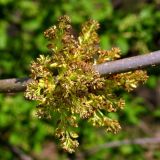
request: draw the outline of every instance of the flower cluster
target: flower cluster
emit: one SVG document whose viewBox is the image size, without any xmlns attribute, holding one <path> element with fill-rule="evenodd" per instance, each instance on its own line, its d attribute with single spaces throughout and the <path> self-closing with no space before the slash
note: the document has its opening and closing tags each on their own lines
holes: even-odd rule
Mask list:
<svg viewBox="0 0 160 160">
<path fill-rule="evenodd" d="M 78 138 L 77 130 L 78 124 L 80 119 L 84 119 L 96 127 L 105 127 L 107 132 L 117 133 L 121 128 L 117 120 L 113 120 L 107 116 L 107 113 L 116 111 L 123 108 L 125 104 L 124 100 L 120 98 L 115 94 L 115 90 L 119 88 L 124 88 L 129 91 L 136 87 L 139 82 L 144 82 L 147 78 L 145 71 L 140 71 L 130 72 L 106 76 L 107 77 L 102 77 L 93 69 L 92 65 L 116 59 L 120 57 L 120 50 L 117 48 L 113 48 L 109 51 L 102 50 L 99 46 L 99 40 L 97 32 L 96 32 L 100 25 L 96 21 L 92 20 L 89 21 L 84 24 L 78 37 L 75 36 L 71 24 L 69 16 L 63 16 L 59 18 L 59 24 L 53 26 L 44 32 L 45 37 L 47 38 L 49 42 L 48 47 L 51 52 L 51 54 L 47 56 L 42 55 L 35 61 L 31 63 L 31 78 L 34 80 L 28 84 L 25 96 L 29 99 L 38 101 L 37 114 L 39 118 L 43 118 L 54 119 L 56 125 L 55 128 L 55 135 L 60 139 L 62 148 L 71 153 L 74 152 L 78 144 L 77 138 Z"/>
</svg>

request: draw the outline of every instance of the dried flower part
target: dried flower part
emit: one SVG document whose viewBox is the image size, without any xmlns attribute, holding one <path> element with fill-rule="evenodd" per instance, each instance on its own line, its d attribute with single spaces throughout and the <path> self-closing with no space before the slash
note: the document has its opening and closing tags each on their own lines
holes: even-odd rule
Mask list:
<svg viewBox="0 0 160 160">
<path fill-rule="evenodd" d="M 122 73 L 115 75 L 112 77 L 115 82 L 115 84 L 122 87 L 128 91 L 131 91 L 135 89 L 136 87 L 137 89 L 138 84 L 141 83 L 145 83 L 148 78 L 146 71 L 140 70 L 135 70 L 137 71 Z"/>
<path fill-rule="evenodd" d="M 113 47 L 115 48 L 113 48 L 110 50 L 99 50 L 98 53 L 99 55 L 97 61 L 98 64 L 103 63 L 107 61 L 115 60 L 116 59 L 120 58 L 120 52 L 121 52 L 119 48 Z"/>
<path fill-rule="evenodd" d="M 56 125 L 55 134 L 60 140 L 63 149 L 71 153 L 75 151 L 79 144 L 77 140 L 78 136 L 77 131 L 78 124 L 80 119 L 84 119 L 96 127 L 105 127 L 107 132 L 117 133 L 121 128 L 118 121 L 108 118 L 107 113 L 116 111 L 123 108 L 125 104 L 124 100 L 118 97 L 114 92 L 119 88 L 123 88 L 129 91 L 137 87 L 139 82 L 145 82 L 147 78 L 146 72 L 142 71 L 139 71 L 124 73 L 102 77 L 92 68 L 93 64 L 100 63 L 107 61 L 116 59 L 120 57 L 120 50 L 117 48 L 113 48 L 108 51 L 101 50 L 99 46 L 99 40 L 97 32 L 99 26 L 98 22 L 91 20 L 82 25 L 82 29 L 78 38 L 74 36 L 72 27 L 68 16 L 63 16 L 59 18 L 58 25 L 53 26 L 44 32 L 45 37 L 48 39 L 49 43 L 48 47 L 53 53 L 47 56 L 42 55 L 30 64 L 31 77 L 33 80 L 27 87 L 25 95 L 27 99 L 38 101 L 37 112 L 37 116 L 40 118 L 54 119 Z"/>
</svg>

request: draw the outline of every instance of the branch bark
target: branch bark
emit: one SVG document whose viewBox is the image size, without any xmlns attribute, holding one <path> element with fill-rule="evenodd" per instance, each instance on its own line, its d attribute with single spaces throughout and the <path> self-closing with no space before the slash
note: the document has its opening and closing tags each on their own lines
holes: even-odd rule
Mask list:
<svg viewBox="0 0 160 160">
<path fill-rule="evenodd" d="M 103 149 L 112 148 L 121 147 L 119 146 L 128 145 L 145 145 L 152 144 L 156 144 L 160 143 L 160 137 L 154 137 L 152 138 L 142 138 L 130 139 L 126 139 L 118 141 L 114 141 L 102 144 L 103 145 L 97 145 L 97 146 L 90 149 L 86 151 L 88 155 L 89 154 L 93 154 Z"/>
<path fill-rule="evenodd" d="M 33 160 L 33 158 L 29 155 L 28 155 L 20 148 L 9 143 L 9 142 L 2 139 L 2 135 L 0 133 L 0 144 L 7 148 L 11 153 L 12 151 L 12 153 L 15 157 L 16 158 L 20 160 Z"/>
<path fill-rule="evenodd" d="M 121 59 L 120 60 L 112 61 L 105 63 L 103 63 L 94 67 L 100 74 L 104 75 L 108 74 L 112 74 L 124 72 L 130 71 L 138 69 L 147 68 L 145 67 L 159 65 L 160 63 L 160 50 L 158 51 L 152 52 L 148 54 L 141 55 L 133 57 Z"/>
<path fill-rule="evenodd" d="M 0 93 L 8 93 L 17 92 L 21 92 L 25 90 L 28 83 L 29 83 L 33 80 L 29 78 L 12 78 L 10 79 L 6 79 L 0 80 Z"/>
<path fill-rule="evenodd" d="M 139 69 L 145 68 L 149 66 L 151 66 L 160 65 L 160 50 L 158 51 L 152 52 L 148 54 L 141 55 L 133 57 L 127 58 L 122 59 L 108 62 L 96 65 L 95 65 L 92 67 L 102 75 L 112 74 L 125 72 L 134 70 Z M 28 83 L 32 81 L 31 79 L 27 78 L 14 78 L 10 79 L 6 79 L 0 80 L 0 93 L 6 93 L 17 92 L 21 92 L 25 90 Z"/>
</svg>

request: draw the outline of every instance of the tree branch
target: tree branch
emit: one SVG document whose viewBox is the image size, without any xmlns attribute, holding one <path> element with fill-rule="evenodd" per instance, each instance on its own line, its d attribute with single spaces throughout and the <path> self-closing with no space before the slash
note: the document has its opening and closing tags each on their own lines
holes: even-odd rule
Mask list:
<svg viewBox="0 0 160 160">
<path fill-rule="evenodd" d="M 10 79 L 6 79 L 0 80 L 0 93 L 6 93 L 19 92 L 24 91 L 26 88 L 27 84 L 31 82 L 32 80 L 29 78 L 14 78 Z"/>
<path fill-rule="evenodd" d="M 93 68 L 97 71 L 102 75 L 112 74 L 124 72 L 130 71 L 138 69 L 147 68 L 145 67 L 151 66 L 160 65 L 160 50 L 158 51 L 152 52 L 148 54 L 141 55 L 133 57 L 127 58 L 122 59 L 108 62 L 101 64 L 93 66 Z M 0 92 L 3 93 L 20 92 L 25 90 L 28 83 L 32 81 L 31 79 L 27 78 L 14 78 L 12 79 L 8 79 L 0 80 Z"/>
<path fill-rule="evenodd" d="M 103 63 L 99 65 L 94 66 L 94 67 L 99 73 L 103 75 L 110 74 L 120 73 L 123 72 L 130 71 L 138 69 L 147 68 L 145 67 L 159 65 L 160 63 L 160 50 L 158 51 L 152 52 L 148 54 L 141 55 L 128 58 L 120 59 L 121 60 L 112 61 L 105 63 Z"/>
<path fill-rule="evenodd" d="M 88 155 L 89 154 L 93 154 L 103 149 L 112 148 L 121 147 L 119 146 L 128 145 L 146 145 L 150 143 L 151 144 L 155 144 L 160 143 L 160 137 L 156 137 L 152 138 L 143 138 L 129 139 L 131 140 L 127 139 L 126 139 L 118 141 L 114 141 L 102 144 L 103 145 L 97 145 L 97 146 L 90 149 L 86 151 Z"/>
<path fill-rule="evenodd" d="M 8 141 L 3 140 L 1 137 L 2 137 L 1 133 L 0 136 L 1 136 L 0 139 L 0 144 L 8 149 L 9 149 L 10 153 L 11 151 L 12 153 L 17 159 L 22 160 L 33 160 L 33 158 L 31 156 L 26 154 L 23 150 L 16 146 L 11 145 Z"/>
</svg>

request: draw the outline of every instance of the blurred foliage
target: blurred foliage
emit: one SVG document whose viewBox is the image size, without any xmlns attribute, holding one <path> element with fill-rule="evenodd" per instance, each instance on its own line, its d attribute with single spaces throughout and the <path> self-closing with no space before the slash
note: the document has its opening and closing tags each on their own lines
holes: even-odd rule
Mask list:
<svg viewBox="0 0 160 160">
<path fill-rule="evenodd" d="M 59 16 L 66 14 L 70 16 L 74 25 L 78 30 L 83 22 L 91 18 L 98 20 L 101 25 L 99 32 L 101 39 L 101 46 L 105 49 L 109 49 L 114 46 L 120 47 L 124 57 L 147 53 L 147 52 L 159 49 L 160 43 L 160 4 L 159 0 L 115 0 L 111 1 L 101 0 L 97 1 L 95 0 L 89 1 L 83 0 L 79 1 L 73 0 L 50 0 L 46 1 L 42 0 L 21 0 L 17 1 L 11 0 L 0 0 L 0 77 L 3 78 L 28 76 L 29 72 L 29 67 L 30 61 L 38 57 L 39 53 L 47 53 L 47 43 L 42 34 L 45 29 L 54 24 Z M 147 123 L 149 130 L 160 122 L 160 113 L 159 109 L 160 103 L 156 95 L 160 79 L 160 70 L 158 67 L 149 69 L 150 79 L 145 87 L 147 92 L 141 94 L 142 90 L 138 90 L 131 94 L 127 94 L 120 91 L 119 94 L 123 95 L 127 102 L 124 111 L 118 114 L 113 114 L 109 116 L 119 119 L 122 124 L 123 131 L 116 135 L 109 134 L 105 135 L 103 131 L 91 128 L 89 125 L 83 122 L 80 124 L 84 129 L 80 133 L 79 141 L 80 143 L 80 149 L 73 155 L 69 155 L 56 148 L 54 152 L 58 159 L 67 159 L 66 157 L 73 159 L 93 159 L 97 160 L 106 159 L 131 159 L 135 159 L 140 160 L 147 159 L 149 150 L 138 146 L 124 146 L 114 149 L 106 149 L 90 155 L 86 154 L 86 149 L 111 141 L 119 139 L 152 136 L 146 130 L 140 129 L 141 123 Z M 16 159 L 14 154 L 6 147 L 3 141 L 17 147 L 21 148 L 26 154 L 30 155 L 36 159 L 42 159 L 43 147 L 48 141 L 56 145 L 56 141 L 52 135 L 53 131 L 52 126 L 53 122 L 49 122 L 40 120 L 35 117 L 35 104 L 24 99 L 22 94 L 9 94 L 5 95 L 0 95 L 0 158 L 5 160 Z M 152 155 L 152 159 L 160 159 L 160 153 L 158 149 L 154 149 Z M 137 94 L 145 98 L 136 98 Z M 53 155 L 49 159 L 56 159 Z"/>
</svg>

